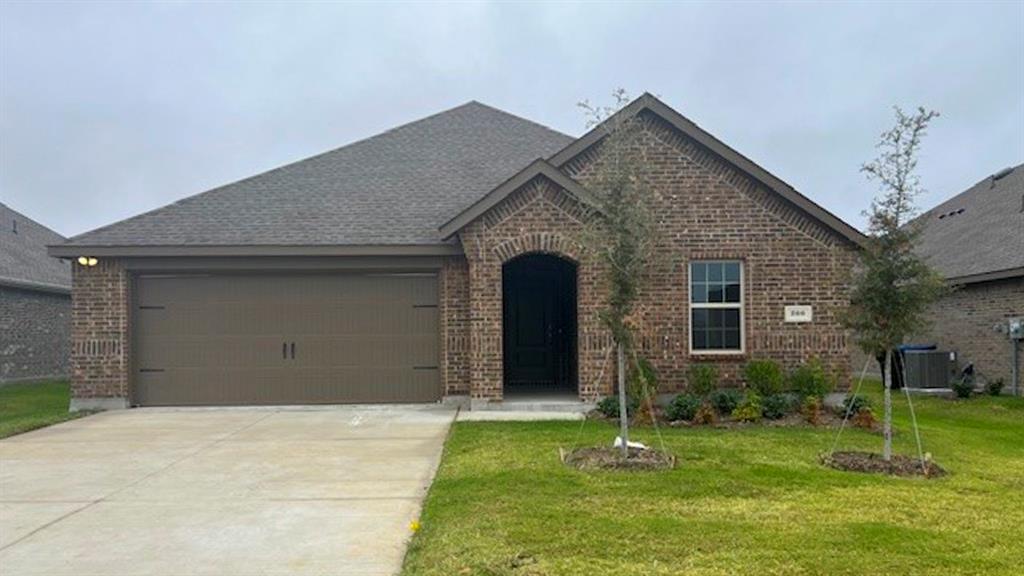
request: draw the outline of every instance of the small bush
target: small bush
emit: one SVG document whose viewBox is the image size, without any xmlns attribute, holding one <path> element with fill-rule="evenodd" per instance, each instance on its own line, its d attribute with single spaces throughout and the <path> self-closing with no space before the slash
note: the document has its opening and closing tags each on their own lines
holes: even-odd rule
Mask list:
<svg viewBox="0 0 1024 576">
<path fill-rule="evenodd" d="M 816 396 L 806 396 L 801 407 L 801 413 L 805 421 L 809 424 L 817 426 L 822 423 L 822 400 Z"/>
<path fill-rule="evenodd" d="M 743 399 L 743 395 L 740 391 L 733 389 L 719 389 L 712 394 L 710 400 L 712 405 L 720 415 L 728 415 L 733 412 Z"/>
<path fill-rule="evenodd" d="M 764 398 L 762 409 L 762 415 L 766 418 L 773 420 L 777 420 L 786 416 L 790 411 L 792 407 L 792 402 L 791 397 L 785 394 L 774 394 Z"/>
<path fill-rule="evenodd" d="M 854 426 L 859 428 L 870 429 L 875 428 L 876 420 L 873 411 L 869 408 L 865 408 L 856 413 L 853 417 L 851 421 Z"/>
<path fill-rule="evenodd" d="M 700 407 L 693 419 L 693 422 L 697 424 L 708 425 L 714 425 L 717 421 L 717 415 L 714 408 L 708 403 L 704 402 Z"/>
<path fill-rule="evenodd" d="M 840 409 L 841 414 L 845 414 L 849 413 L 852 417 L 863 411 L 871 411 L 871 402 L 866 396 L 852 396 L 848 395 L 844 400 Z"/>
<path fill-rule="evenodd" d="M 822 398 L 832 390 L 834 386 L 832 379 L 817 359 L 812 360 L 798 367 L 790 374 L 789 383 L 790 389 L 796 393 L 802 398 L 813 397 Z"/>
<path fill-rule="evenodd" d="M 680 394 L 675 397 L 667 407 L 665 413 L 670 421 L 678 421 L 682 420 L 689 421 L 693 420 L 701 406 L 702 402 L 700 398 L 692 394 Z"/>
<path fill-rule="evenodd" d="M 711 364 L 699 364 L 691 364 L 688 370 L 688 376 L 689 392 L 703 397 L 709 395 L 717 388 L 718 384 L 719 376 L 717 368 Z"/>
<path fill-rule="evenodd" d="M 732 412 L 733 419 L 743 422 L 755 422 L 760 420 L 762 415 L 762 405 L 760 397 L 755 393 L 751 392 L 746 397 Z"/>
<path fill-rule="evenodd" d="M 619 418 L 619 402 L 617 394 L 612 396 L 608 396 L 599 401 L 597 405 L 597 410 L 606 417 L 611 418 Z M 639 398 L 631 396 L 627 398 L 627 417 L 631 416 L 636 413 L 640 403 Z"/>
<path fill-rule="evenodd" d="M 962 377 L 954 380 L 951 386 L 957 397 L 962 398 L 969 398 L 972 394 L 974 390 L 974 381 L 973 377 L 969 375 L 966 375 Z"/>
<path fill-rule="evenodd" d="M 986 393 L 992 396 L 1000 396 L 1004 387 L 1004 381 L 1000 378 L 995 379 L 987 381 L 985 387 Z"/>
<path fill-rule="evenodd" d="M 782 369 L 778 363 L 772 360 L 752 360 L 744 367 L 744 377 L 748 386 L 757 392 L 760 396 L 770 396 L 782 392 L 784 380 Z"/>
</svg>

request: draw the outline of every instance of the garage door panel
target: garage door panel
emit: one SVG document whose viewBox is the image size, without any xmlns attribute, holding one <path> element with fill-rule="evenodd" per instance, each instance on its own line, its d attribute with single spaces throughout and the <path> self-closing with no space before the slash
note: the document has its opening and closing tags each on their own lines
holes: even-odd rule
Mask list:
<svg viewBox="0 0 1024 576">
<path fill-rule="evenodd" d="M 138 310 L 134 322 L 135 403 L 146 405 L 267 404 L 431 401 L 440 398 L 437 291 L 437 281 L 434 275 L 314 274 L 305 275 L 221 275 L 140 277 L 137 283 Z"/>
</svg>

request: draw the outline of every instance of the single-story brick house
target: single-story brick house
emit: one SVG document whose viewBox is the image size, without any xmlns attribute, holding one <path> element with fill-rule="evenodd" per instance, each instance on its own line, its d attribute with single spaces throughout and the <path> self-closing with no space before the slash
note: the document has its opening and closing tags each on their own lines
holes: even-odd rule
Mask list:
<svg viewBox="0 0 1024 576">
<path fill-rule="evenodd" d="M 998 172 L 982 180 L 970 188 L 919 216 L 922 230 L 917 251 L 951 284 L 952 291 L 928 309 L 929 329 L 913 337 L 914 342 L 937 344 L 940 349 L 956 352 L 961 366 L 971 363 L 985 379 L 1003 379 L 1007 390 L 1011 389 L 1013 346 L 1021 347 L 1021 342 L 1012 342 L 1006 331 L 1011 318 L 1024 318 L 1024 164 Z"/>
<path fill-rule="evenodd" d="M 70 362 L 71 272 L 69 264 L 47 254 L 47 246 L 64 241 L 65 237 L 0 203 L 0 384 L 68 377 Z"/>
<path fill-rule="evenodd" d="M 56 256 L 97 258 L 96 266 L 73 266 L 73 393 L 75 406 L 404 402 L 472 399 L 471 405 L 495 402 L 521 394 L 564 394 L 589 402 L 611 391 L 610 338 L 598 319 L 603 300 L 599 265 L 579 247 L 581 199 L 601 157 L 604 131 L 598 127 L 577 139 L 474 101 L 350 145 L 179 201 L 51 247 Z M 657 201 L 663 249 L 674 263 L 659 274 L 642 296 L 638 317 L 643 351 L 657 370 L 664 390 L 684 388 L 686 367 L 694 361 L 716 362 L 729 382 L 749 357 L 771 357 L 791 366 L 814 356 L 841 374 L 849 369 L 850 340 L 836 317 L 848 302 L 848 275 L 863 235 L 647 93 L 617 113 L 639 119 Z"/>
</svg>

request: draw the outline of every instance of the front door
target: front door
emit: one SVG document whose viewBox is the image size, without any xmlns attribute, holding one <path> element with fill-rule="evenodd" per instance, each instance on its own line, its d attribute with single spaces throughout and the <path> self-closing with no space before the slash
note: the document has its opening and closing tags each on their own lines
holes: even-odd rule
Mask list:
<svg viewBox="0 0 1024 576">
<path fill-rule="evenodd" d="M 576 307 L 575 265 L 556 257 L 545 255 L 527 255 L 511 261 L 503 267 L 504 314 L 504 367 L 506 392 L 538 392 L 575 391 L 575 319 Z"/>
</svg>

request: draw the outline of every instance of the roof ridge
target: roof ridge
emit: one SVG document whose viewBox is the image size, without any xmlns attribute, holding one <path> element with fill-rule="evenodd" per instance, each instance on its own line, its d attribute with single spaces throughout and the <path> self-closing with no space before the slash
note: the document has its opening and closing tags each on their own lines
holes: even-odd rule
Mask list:
<svg viewBox="0 0 1024 576">
<path fill-rule="evenodd" d="M 575 140 L 577 137 L 565 133 L 538 122 L 530 119 L 487 104 L 476 100 L 471 100 L 463 106 L 468 105 L 475 104 L 493 111 L 536 126 L 557 135 Z"/>
<path fill-rule="evenodd" d="M 67 237 L 46 225 L 23 213 L 13 208 L 6 203 L 0 202 L 0 206 L 12 212 L 21 218 L 46 231 L 66 240 Z"/>
<path fill-rule="evenodd" d="M 310 156 L 291 161 L 246 177 L 231 181 L 197 193 L 187 196 L 120 220 L 65 238 L 65 243 L 71 242 L 84 236 L 103 231 L 112 227 L 135 221 L 171 207 L 191 202 L 212 193 L 256 179 L 266 176 L 298 164 L 314 160 L 375 139 L 391 134 L 395 132 L 475 104 L 493 108 L 473 100 L 464 103 L 405 123 Z M 510 116 L 514 115 L 498 110 Z"/>
</svg>

